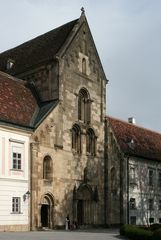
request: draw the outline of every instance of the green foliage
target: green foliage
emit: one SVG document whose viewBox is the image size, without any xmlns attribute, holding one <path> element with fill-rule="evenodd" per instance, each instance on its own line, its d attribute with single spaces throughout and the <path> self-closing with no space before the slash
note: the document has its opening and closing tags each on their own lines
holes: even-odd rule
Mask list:
<svg viewBox="0 0 161 240">
<path fill-rule="evenodd" d="M 153 236 L 153 240 L 161 240 L 161 228 L 159 230 L 158 228 L 155 232 L 154 230 Z"/>
<path fill-rule="evenodd" d="M 153 231 L 157 230 L 161 228 L 161 224 L 157 223 L 150 225 L 150 230 Z"/>
<path fill-rule="evenodd" d="M 120 235 L 121 235 L 125 236 L 127 231 L 128 231 L 129 228 L 130 230 L 131 225 L 125 224 L 121 226 L 120 231 Z"/>
<path fill-rule="evenodd" d="M 148 230 L 148 231 L 132 225 L 123 225 L 120 229 L 120 234 L 126 236 L 130 239 L 137 240 L 152 240 L 153 232 Z"/>
</svg>

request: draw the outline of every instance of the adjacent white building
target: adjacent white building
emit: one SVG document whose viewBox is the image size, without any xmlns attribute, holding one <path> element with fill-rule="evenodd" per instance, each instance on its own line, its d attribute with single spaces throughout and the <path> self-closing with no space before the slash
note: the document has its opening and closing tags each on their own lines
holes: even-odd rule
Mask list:
<svg viewBox="0 0 161 240">
<path fill-rule="evenodd" d="M 12 129 L 0 127 L 0 231 L 17 230 L 29 230 L 29 218 L 30 196 L 30 189 L 29 185 L 30 181 L 29 168 L 30 157 L 29 150 L 29 134 L 17 130 L 16 128 Z"/>
<path fill-rule="evenodd" d="M 0 231 L 25 231 L 30 229 L 30 191 L 31 193 L 30 184 L 30 142 L 29 140 L 33 129 L 31 125 L 32 121 L 32 117 L 37 107 L 37 103 L 30 88 L 26 84 L 26 82 L 15 78 L 5 73 L 0 72 Z"/>
<path fill-rule="evenodd" d="M 136 158 L 129 158 L 129 197 L 128 195 L 129 201 L 129 223 L 133 224 L 142 225 L 149 225 L 153 223 L 161 223 L 161 163 L 157 161 L 151 161 L 147 159 L 141 159 Z"/>
</svg>

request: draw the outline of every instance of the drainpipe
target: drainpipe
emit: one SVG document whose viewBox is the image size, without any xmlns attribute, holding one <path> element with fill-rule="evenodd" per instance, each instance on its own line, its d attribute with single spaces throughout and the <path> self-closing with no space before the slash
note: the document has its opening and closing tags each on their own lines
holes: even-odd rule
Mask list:
<svg viewBox="0 0 161 240">
<path fill-rule="evenodd" d="M 108 215 L 108 202 L 107 204 L 108 198 L 108 135 L 107 131 L 108 131 L 107 123 L 107 119 L 105 117 L 104 126 L 104 140 L 105 138 L 104 143 L 104 224 L 107 225 L 108 218 L 107 213 Z"/>
<path fill-rule="evenodd" d="M 57 62 L 56 76 L 58 83 L 58 98 L 60 101 L 60 88 L 61 90 L 60 81 L 60 74 L 61 76 L 60 67 L 60 59 L 58 55 L 57 55 L 54 60 Z"/>
<path fill-rule="evenodd" d="M 127 222 L 129 225 L 129 156 L 127 156 Z"/>
<path fill-rule="evenodd" d="M 33 147 L 33 143 L 30 143 L 30 231 L 32 231 L 32 171 L 33 173 L 32 168 L 32 162 L 33 158 L 32 155 Z"/>
</svg>

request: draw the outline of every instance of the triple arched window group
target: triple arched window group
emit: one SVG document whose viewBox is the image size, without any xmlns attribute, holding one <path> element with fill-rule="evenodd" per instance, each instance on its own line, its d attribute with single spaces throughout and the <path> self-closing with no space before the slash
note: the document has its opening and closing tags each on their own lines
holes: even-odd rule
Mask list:
<svg viewBox="0 0 161 240">
<path fill-rule="evenodd" d="M 81 89 L 80 90 L 78 96 L 78 120 L 80 123 L 80 125 L 78 124 L 74 124 L 72 128 L 72 148 L 75 152 L 80 153 L 81 153 L 82 149 L 82 134 L 81 127 L 79 126 L 83 123 L 86 127 L 87 131 L 86 132 L 86 150 L 87 154 L 91 155 L 95 155 L 96 153 L 96 136 L 94 130 L 90 127 L 91 119 L 91 106 L 92 100 L 91 102 L 90 96 L 87 90 L 83 88 Z"/>
</svg>

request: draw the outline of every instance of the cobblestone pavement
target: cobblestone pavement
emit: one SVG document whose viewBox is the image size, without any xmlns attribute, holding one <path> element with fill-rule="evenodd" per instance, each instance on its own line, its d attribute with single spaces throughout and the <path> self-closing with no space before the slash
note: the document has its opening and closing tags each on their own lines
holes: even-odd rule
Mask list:
<svg viewBox="0 0 161 240">
<path fill-rule="evenodd" d="M 88 240 L 116 240 L 123 239 L 123 238 L 119 236 L 119 231 L 115 229 L 116 230 L 108 229 L 102 229 L 100 230 L 94 229 L 90 230 L 86 230 L 68 231 L 54 231 L 56 230 L 50 231 L 44 231 L 24 232 L 0 232 L 0 240 Z"/>
</svg>

